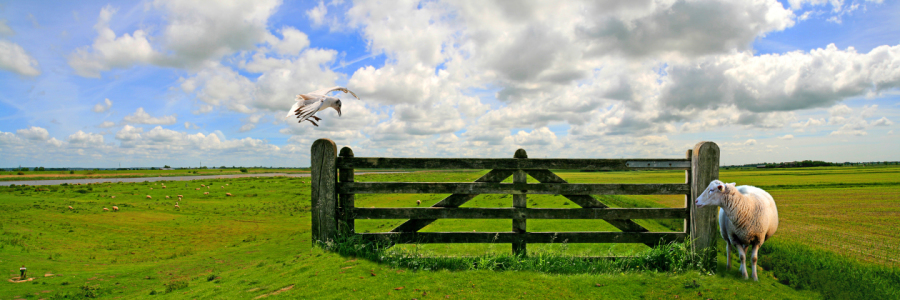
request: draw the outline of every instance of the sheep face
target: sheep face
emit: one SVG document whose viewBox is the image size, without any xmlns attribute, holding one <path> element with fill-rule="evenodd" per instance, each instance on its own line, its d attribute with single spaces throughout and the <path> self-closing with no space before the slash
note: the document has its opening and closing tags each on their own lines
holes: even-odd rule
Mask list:
<svg viewBox="0 0 900 300">
<path fill-rule="evenodd" d="M 707 205 L 721 206 L 724 195 L 728 193 L 733 189 L 735 189 L 735 183 L 729 183 L 727 184 L 719 180 L 713 180 L 709 185 L 701 194 L 695 201 L 697 208 L 701 208 Z"/>
</svg>

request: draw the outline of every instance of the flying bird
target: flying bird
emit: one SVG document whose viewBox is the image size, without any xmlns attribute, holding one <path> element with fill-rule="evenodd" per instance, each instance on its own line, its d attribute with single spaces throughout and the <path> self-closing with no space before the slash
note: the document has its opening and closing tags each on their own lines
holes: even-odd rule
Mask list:
<svg viewBox="0 0 900 300">
<path fill-rule="evenodd" d="M 341 91 L 345 93 L 349 93 L 359 100 L 355 93 L 344 87 L 337 86 L 329 88 L 317 90 L 310 93 L 297 95 L 295 100 L 296 102 L 291 108 L 285 117 L 285 119 L 295 115 L 299 119 L 298 124 L 307 121 L 318 127 L 317 121 L 322 120 L 314 114 L 329 107 L 335 109 L 341 116 L 341 101 L 338 97 L 327 96 L 328 93 L 335 91 Z"/>
</svg>

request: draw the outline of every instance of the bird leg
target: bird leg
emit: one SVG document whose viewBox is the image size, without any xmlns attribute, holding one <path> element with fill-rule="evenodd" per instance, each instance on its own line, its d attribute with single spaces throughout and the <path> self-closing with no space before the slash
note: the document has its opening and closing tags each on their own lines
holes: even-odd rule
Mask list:
<svg viewBox="0 0 900 300">
<path fill-rule="evenodd" d="M 322 120 L 318 117 L 314 115 L 310 117 L 316 120 L 314 121 L 318 121 Z"/>
<path fill-rule="evenodd" d="M 306 119 L 305 121 L 308 121 L 317 127 L 318 127 L 317 123 L 314 121 L 310 119 Z"/>
</svg>

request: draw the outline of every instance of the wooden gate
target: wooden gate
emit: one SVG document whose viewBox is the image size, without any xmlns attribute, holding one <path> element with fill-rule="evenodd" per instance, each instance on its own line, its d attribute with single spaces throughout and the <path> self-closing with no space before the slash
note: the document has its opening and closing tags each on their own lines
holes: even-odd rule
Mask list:
<svg viewBox="0 0 900 300">
<path fill-rule="evenodd" d="M 701 142 L 687 152 L 686 158 L 672 159 L 528 159 L 525 150 L 518 149 L 512 159 L 354 157 L 352 150 L 345 146 L 338 155 L 335 143 L 327 139 L 319 139 L 312 146 L 311 164 L 312 186 L 312 239 L 313 243 L 333 240 L 340 234 L 355 235 L 367 240 L 382 240 L 394 243 L 510 243 L 514 253 L 526 255 L 527 243 L 548 243 L 564 241 L 571 243 L 641 243 L 652 246 L 661 242 L 682 241 L 690 237 L 695 248 L 709 266 L 715 266 L 716 214 L 714 207 L 696 209 L 693 201 L 718 174 L 719 147 L 713 142 Z M 686 183 L 674 184 L 571 184 L 548 169 L 593 170 L 685 170 Z M 491 171 L 472 182 L 354 182 L 354 168 L 397 169 L 487 169 Z M 354 194 L 451 194 L 428 208 L 357 208 L 354 202 Z M 685 195 L 686 208 L 611 208 L 589 195 Z M 622 232 L 527 232 L 527 219 L 603 219 Z M 512 219 L 512 229 L 507 232 L 417 232 L 438 219 Z M 554 194 L 563 196 L 581 207 L 576 209 L 527 208 L 527 194 Z M 458 207 L 480 194 L 513 194 L 513 208 L 464 208 Z M 389 232 L 375 233 L 355 233 L 354 219 L 409 219 Z M 650 232 L 631 219 L 685 219 L 684 232 Z M 526 184 L 526 173 L 541 183 Z M 500 183 L 512 175 L 514 183 Z"/>
</svg>

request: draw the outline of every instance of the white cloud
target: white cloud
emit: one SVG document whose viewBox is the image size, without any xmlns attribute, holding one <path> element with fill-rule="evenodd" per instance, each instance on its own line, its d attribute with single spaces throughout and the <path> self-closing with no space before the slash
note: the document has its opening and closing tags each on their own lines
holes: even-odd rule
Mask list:
<svg viewBox="0 0 900 300">
<path fill-rule="evenodd" d="M 115 126 L 115 123 L 110 121 L 105 121 L 98 125 L 99 128 L 110 128 Z"/>
<path fill-rule="evenodd" d="M 191 122 L 186 122 L 188 121 L 184 122 L 185 129 L 199 129 L 199 126 Z"/>
<path fill-rule="evenodd" d="M 15 35 L 15 31 L 5 23 L 8 21 L 4 19 L 0 19 L 0 36 L 10 36 Z"/>
<path fill-rule="evenodd" d="M 15 43 L 0 38 L 0 69 L 10 71 L 25 76 L 36 76 L 41 74 L 39 67 L 38 61 L 28 54 L 22 47 Z"/>
<path fill-rule="evenodd" d="M 92 111 L 98 113 L 102 113 L 107 111 L 111 108 L 112 104 L 112 103 L 107 97 L 103 102 L 99 103 L 98 103 L 93 107 Z"/>
<path fill-rule="evenodd" d="M 799 51 L 782 54 L 773 54 L 756 56 L 749 52 L 743 52 L 706 58 L 681 64 L 670 66 L 661 97 L 661 103 L 670 109 L 707 109 L 727 105 L 736 105 L 739 109 L 757 112 L 786 111 L 831 106 L 848 97 L 860 96 L 900 87 L 900 70 L 891 66 L 900 64 L 900 46 L 880 46 L 865 54 L 858 54 L 855 49 L 840 50 L 832 44 L 824 49 L 816 49 L 807 53 Z"/>
<path fill-rule="evenodd" d="M 758 144 L 758 142 L 754 139 L 748 139 L 742 144 L 745 146 L 750 146 Z"/>
<path fill-rule="evenodd" d="M 16 131 L 17 135 L 18 135 L 28 140 L 33 141 L 45 141 L 49 138 L 49 134 L 46 129 L 39 127 L 31 126 L 27 129 L 20 129 Z"/>
<path fill-rule="evenodd" d="M 312 22 L 314 26 L 319 26 L 323 25 L 325 20 L 325 16 L 327 13 L 327 8 L 323 1 L 319 1 L 318 5 L 306 11 L 306 14 Z"/>
<path fill-rule="evenodd" d="M 310 44 L 308 37 L 304 32 L 292 27 L 284 26 L 280 31 L 283 37 L 281 40 L 274 39 L 270 42 L 278 53 L 283 55 L 287 54 L 292 55 L 298 55 L 303 49 L 307 48 Z"/>
<path fill-rule="evenodd" d="M 102 8 L 97 22 L 93 28 L 99 33 L 91 46 L 87 46 L 76 49 L 68 58 L 68 63 L 79 76 L 99 78 L 102 71 L 107 71 L 113 68 L 127 68 L 137 64 L 148 64 L 156 62 L 160 59 L 160 54 L 154 51 L 145 31 L 140 29 L 135 31 L 131 34 L 126 33 L 117 37 L 114 31 L 109 26 L 110 20 L 117 10 L 108 4 Z"/>
<path fill-rule="evenodd" d="M 886 118 L 887 117 L 882 117 L 882 118 L 872 122 L 870 125 L 875 126 L 888 126 L 893 125 L 893 122 Z"/>
<path fill-rule="evenodd" d="M 115 134 L 115 138 L 124 142 L 130 141 L 137 140 L 141 138 L 141 133 L 143 132 L 143 128 L 137 128 L 130 125 L 125 125 L 122 129 Z"/>
<path fill-rule="evenodd" d="M 125 117 L 122 119 L 126 122 L 136 124 L 150 124 L 171 125 L 176 123 L 176 115 L 172 115 L 159 117 L 153 117 L 144 111 L 143 107 L 139 107 L 133 114 Z"/>
<path fill-rule="evenodd" d="M 150 36 L 150 32 L 140 28 L 131 34 L 125 33 L 118 37 L 110 27 L 110 21 L 117 9 L 108 5 L 101 9 L 98 21 L 94 27 L 99 32 L 92 45 L 79 48 L 68 57 L 68 62 L 78 75 L 86 77 L 100 77 L 100 73 L 115 68 L 127 68 L 137 64 L 148 64 L 184 68 L 195 68 L 210 60 L 215 60 L 238 51 L 253 49 L 257 43 L 265 40 L 268 34 L 266 27 L 267 20 L 280 4 L 279 0 L 261 0 L 200 2 L 177 0 L 155 0 L 148 6 L 165 12 L 165 25 L 160 36 Z M 296 46 L 297 41 L 285 47 Z"/>
<path fill-rule="evenodd" d="M 22 144 L 24 141 L 15 134 L 10 132 L 4 132 L 0 131 L 0 146 L 5 146 Z"/>
<path fill-rule="evenodd" d="M 776 137 L 779 139 L 786 140 L 790 140 L 794 139 L 794 136 L 790 134 L 785 134 L 787 135 Z"/>
<path fill-rule="evenodd" d="M 66 138 L 70 145 L 75 145 L 88 147 L 89 146 L 93 146 L 102 145 L 104 140 L 102 135 L 93 133 L 86 133 L 80 130 Z"/>
</svg>

